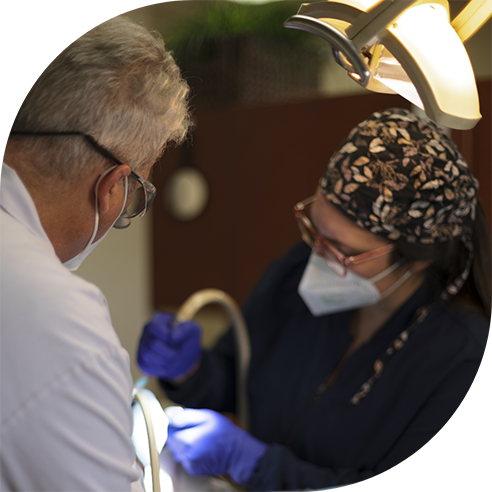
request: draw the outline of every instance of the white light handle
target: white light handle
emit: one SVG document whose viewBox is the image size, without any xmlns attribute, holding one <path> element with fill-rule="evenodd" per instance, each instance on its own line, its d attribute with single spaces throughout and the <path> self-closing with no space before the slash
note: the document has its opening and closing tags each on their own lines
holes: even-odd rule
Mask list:
<svg viewBox="0 0 492 492">
<path fill-rule="evenodd" d="M 467 40 L 484 25 L 492 15 L 492 0 L 471 0 L 461 12 L 454 19 L 451 24 L 462 41 L 463 43 Z"/>
<path fill-rule="evenodd" d="M 384 0 L 376 4 L 370 9 L 355 20 L 352 25 L 347 28 L 346 34 L 349 38 L 359 50 L 366 46 L 374 43 L 381 32 L 398 17 L 413 4 L 418 2 L 418 0 Z"/>
</svg>

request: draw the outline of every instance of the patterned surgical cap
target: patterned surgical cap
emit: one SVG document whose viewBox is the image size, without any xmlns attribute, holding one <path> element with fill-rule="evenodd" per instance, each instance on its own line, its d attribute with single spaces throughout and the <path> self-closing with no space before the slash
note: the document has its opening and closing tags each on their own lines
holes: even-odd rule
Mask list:
<svg viewBox="0 0 492 492">
<path fill-rule="evenodd" d="M 393 241 L 403 238 L 410 243 L 430 244 L 460 238 L 469 252 L 468 264 L 461 276 L 448 286 L 443 297 L 456 294 L 468 276 L 473 252 L 471 240 L 477 196 L 478 184 L 455 144 L 431 121 L 419 118 L 405 109 L 394 108 L 372 114 L 369 118 L 355 127 L 329 161 L 327 168 L 320 181 L 320 186 L 326 198 L 360 227 Z"/>
</svg>

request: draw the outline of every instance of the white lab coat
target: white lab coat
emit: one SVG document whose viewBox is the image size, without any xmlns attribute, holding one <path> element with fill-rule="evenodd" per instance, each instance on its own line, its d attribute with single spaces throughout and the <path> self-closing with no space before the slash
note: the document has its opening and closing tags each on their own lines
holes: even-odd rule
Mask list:
<svg viewBox="0 0 492 492">
<path fill-rule="evenodd" d="M 3 163 L 0 193 L 1 263 L 0 387 L 1 391 L 0 490 L 51 491 L 119 491 L 140 490 L 139 475 L 134 466 L 135 456 L 131 438 L 132 423 L 131 402 L 132 381 L 129 367 L 129 356 L 120 343 L 112 325 L 106 300 L 98 288 L 71 273 L 62 265 L 41 225 L 34 203 L 15 171 Z"/>
</svg>

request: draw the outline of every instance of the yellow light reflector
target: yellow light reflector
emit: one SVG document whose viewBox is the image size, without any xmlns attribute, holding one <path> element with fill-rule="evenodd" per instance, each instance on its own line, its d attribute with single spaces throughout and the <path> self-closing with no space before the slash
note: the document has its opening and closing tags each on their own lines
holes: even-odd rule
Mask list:
<svg viewBox="0 0 492 492">
<path fill-rule="evenodd" d="M 380 71 L 374 74 L 375 78 L 425 110 L 428 116 L 443 125 L 454 128 L 465 129 L 472 128 L 480 120 L 479 103 L 474 74 L 469 57 L 458 35 L 449 23 L 447 10 L 439 5 L 426 4 L 409 9 L 387 28 L 380 41 L 392 54 L 381 62 Z M 392 57 L 397 59 L 405 73 L 398 77 L 394 75 L 398 73 L 396 65 L 391 71 Z M 412 92 L 409 81 L 415 86 L 416 91 Z M 393 74 L 391 78 L 383 76 L 389 73 Z M 417 92 L 421 102 L 414 96 Z"/>
</svg>

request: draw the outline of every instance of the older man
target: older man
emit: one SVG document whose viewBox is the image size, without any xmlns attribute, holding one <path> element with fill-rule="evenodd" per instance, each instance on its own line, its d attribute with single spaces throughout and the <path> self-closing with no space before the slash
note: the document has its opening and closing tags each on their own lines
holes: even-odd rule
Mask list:
<svg viewBox="0 0 492 492">
<path fill-rule="evenodd" d="M 4 156 L 1 185 L 1 435 L 0 490 L 94 490 L 129 491 L 139 478 L 131 438 L 132 419 L 130 410 L 132 385 L 128 354 L 122 347 L 113 328 L 105 298 L 97 288 L 71 273 L 115 224 L 127 223 L 146 212 L 155 194 L 155 188 L 147 179 L 153 165 L 169 141 L 180 142 L 187 133 L 190 122 L 187 99 L 188 88 L 162 40 L 130 21 L 118 18 L 98 26 L 73 43 L 54 60 L 34 85 L 16 117 Z"/>
</svg>

